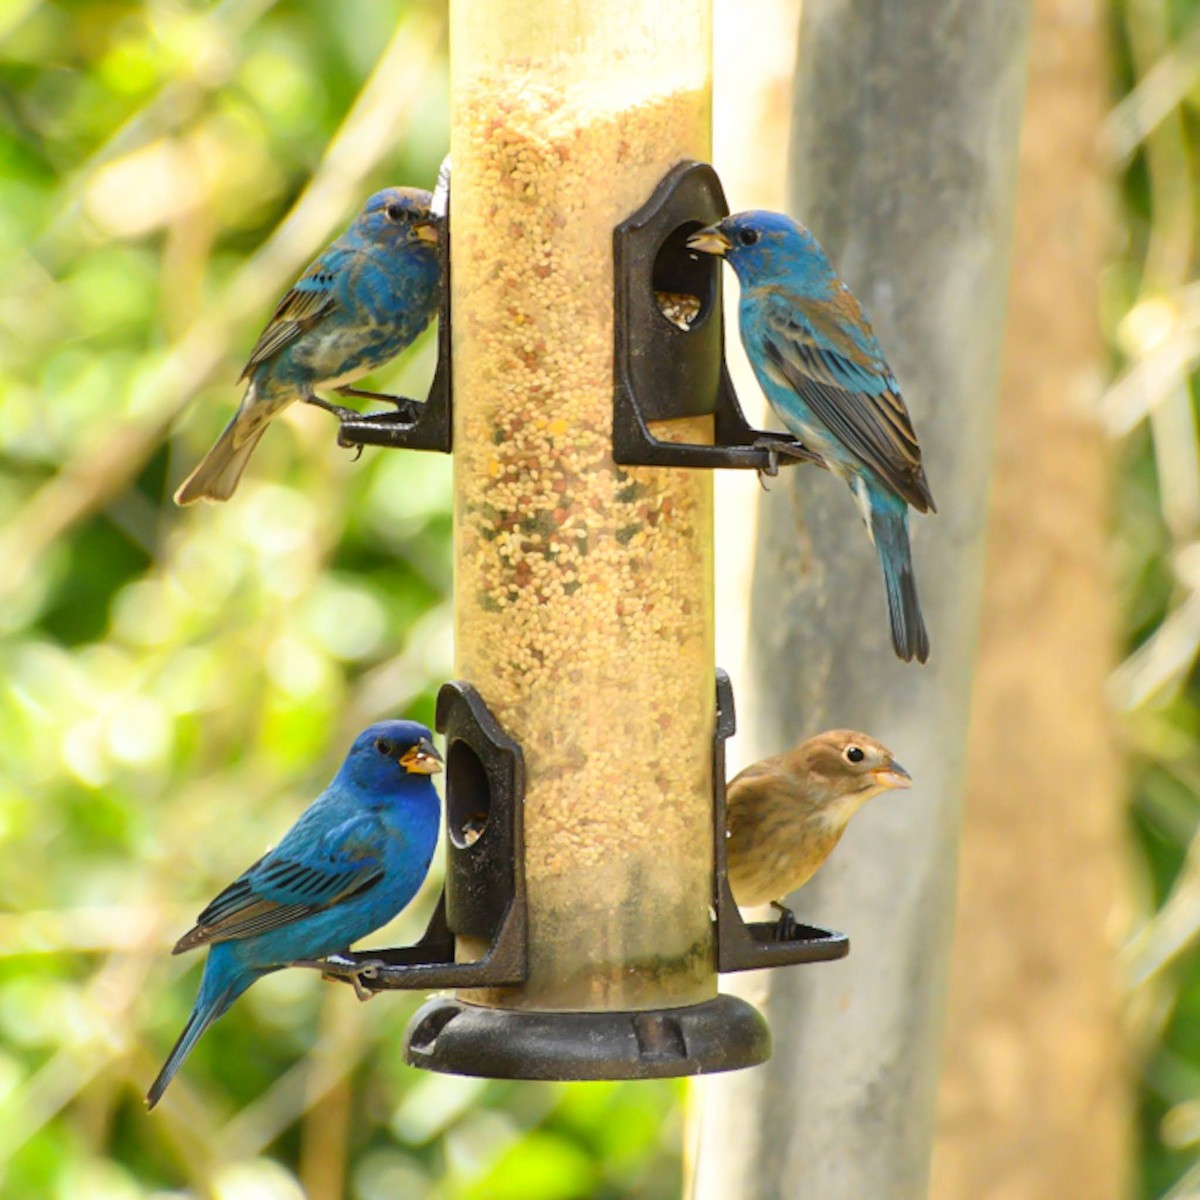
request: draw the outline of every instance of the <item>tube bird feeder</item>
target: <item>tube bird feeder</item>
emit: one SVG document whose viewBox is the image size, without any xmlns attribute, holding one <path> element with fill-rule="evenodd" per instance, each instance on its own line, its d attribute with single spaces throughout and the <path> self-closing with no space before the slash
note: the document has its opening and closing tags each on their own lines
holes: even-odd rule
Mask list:
<svg viewBox="0 0 1200 1200">
<path fill-rule="evenodd" d="M 623 0 L 564 5 L 543 0 L 495 0 L 451 5 L 453 311 L 457 674 L 473 684 L 525 754 L 524 863 L 529 938 L 527 978 L 521 986 L 464 992 L 467 1022 L 486 1026 L 461 1047 L 468 1060 L 493 1041 L 515 1075 L 528 1051 L 530 1074 L 638 1073 L 638 1040 L 654 1042 L 654 1012 L 717 1004 L 711 919 L 711 739 L 714 720 L 711 479 L 706 473 L 617 466 L 613 460 L 613 228 L 641 204 L 676 161 L 707 158 L 710 144 L 711 44 L 709 1 Z M 663 440 L 711 441 L 711 418 L 697 416 L 658 433 Z M 473 1066 L 453 1060 L 458 1013 L 436 1038 L 445 1070 Z M 585 1062 L 598 1030 L 605 1045 L 598 1064 Z M 646 1013 L 642 1022 L 611 1020 L 613 1013 Z M 472 958 L 480 948 L 460 938 L 459 955 Z M 623 1026 L 633 1031 L 628 1040 L 604 1032 Z"/>
<path fill-rule="evenodd" d="M 733 1069 L 764 1061 L 771 1049 L 765 1020 L 742 999 L 717 993 L 717 972 L 837 958 L 849 950 L 843 935 L 803 925 L 783 939 L 774 924 L 743 925 L 724 877 L 724 740 L 734 731 L 732 689 L 714 667 L 712 478 L 706 467 L 760 468 L 812 458 L 792 438 L 747 427 L 725 372 L 719 264 L 686 251 L 686 236 L 729 211 L 710 166 L 711 0 L 586 0 L 452 0 L 451 29 L 453 187 L 441 251 L 450 282 L 441 313 L 439 370 L 426 405 L 343 425 L 342 441 L 454 451 L 456 676 L 438 699 L 438 728 L 447 734 L 447 888 L 426 936 L 416 947 L 331 959 L 322 968 L 364 987 L 454 987 L 418 1011 L 408 1031 L 407 1061 L 434 1070 L 521 1079 L 641 1078 Z"/>
<path fill-rule="evenodd" d="M 543 0 L 493 0 L 451 4 L 453 311 L 457 674 L 474 685 L 524 753 L 524 838 L 529 971 L 521 986 L 461 991 L 455 1000 L 434 1000 L 415 1022 L 409 1060 L 439 1069 L 546 1078 L 671 1074 L 746 1065 L 766 1057 L 765 1029 L 756 1011 L 731 997 L 717 997 L 711 900 L 713 867 L 711 746 L 714 724 L 711 478 L 704 472 L 618 466 L 613 459 L 613 232 L 677 162 L 710 155 L 711 0 L 597 0 L 578 6 Z M 662 441 L 712 442 L 712 418 L 700 414 L 657 429 Z M 483 948 L 460 937 L 459 957 L 475 957 Z"/>
</svg>

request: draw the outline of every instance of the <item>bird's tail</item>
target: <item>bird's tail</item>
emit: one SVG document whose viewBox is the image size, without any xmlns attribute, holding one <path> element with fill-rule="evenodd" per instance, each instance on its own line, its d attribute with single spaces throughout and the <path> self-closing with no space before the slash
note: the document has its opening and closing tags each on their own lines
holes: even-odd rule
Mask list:
<svg viewBox="0 0 1200 1200">
<path fill-rule="evenodd" d="M 147 1092 L 146 1101 L 148 1109 L 153 1109 L 201 1036 L 256 979 L 267 972 L 251 971 L 236 966 L 223 955 L 215 955 L 224 946 L 214 946 L 211 951 L 193 1010 L 182 1032 L 162 1068 Z"/>
<path fill-rule="evenodd" d="M 920 606 L 913 567 L 907 524 L 907 507 L 903 504 L 875 502 L 870 509 L 870 525 L 884 579 L 892 639 L 896 654 L 903 660 L 925 662 L 930 652 L 930 645 Z"/>
<path fill-rule="evenodd" d="M 236 413 L 211 449 L 175 492 L 174 501 L 181 507 L 203 500 L 216 502 L 228 500 L 233 494 L 247 463 L 277 406 L 266 404 L 257 397 L 253 383 Z"/>
</svg>

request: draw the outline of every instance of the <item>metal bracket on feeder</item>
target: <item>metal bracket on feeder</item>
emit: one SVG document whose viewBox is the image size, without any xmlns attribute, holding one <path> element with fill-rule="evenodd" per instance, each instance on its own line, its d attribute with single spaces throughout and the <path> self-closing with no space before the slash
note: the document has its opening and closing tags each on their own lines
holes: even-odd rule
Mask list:
<svg viewBox="0 0 1200 1200">
<path fill-rule="evenodd" d="M 720 261 L 687 249 L 687 237 L 730 213 L 718 176 L 709 164 L 687 161 L 677 164 L 664 178 L 646 204 L 614 230 L 614 371 L 613 458 L 618 464 L 708 468 L 725 467 L 754 469 L 769 475 L 785 463 L 811 462 L 822 466 L 820 458 L 788 434 L 753 429 L 745 419 L 725 362 Z M 714 416 L 714 444 L 664 442 L 650 433 L 649 422 L 708 415 Z"/>
<path fill-rule="evenodd" d="M 717 713 L 713 747 L 714 831 L 715 860 L 713 905 L 716 913 L 717 937 L 717 971 L 722 973 L 833 960 L 845 957 L 849 952 L 849 940 L 845 934 L 819 927 L 791 922 L 783 915 L 778 921 L 744 922 L 730 889 L 726 873 L 726 822 L 725 741 L 737 731 L 732 687 L 727 672 L 718 668 L 716 677 L 717 695 Z"/>
<path fill-rule="evenodd" d="M 447 160 L 439 174 L 438 188 L 434 198 L 434 208 L 444 207 L 439 224 L 438 256 L 441 274 L 441 290 L 438 316 L 437 365 L 425 402 L 399 397 L 384 397 L 396 406 L 396 412 L 381 411 L 341 419 L 337 443 L 344 447 L 382 446 L 386 448 L 425 450 L 450 453 L 452 449 L 452 390 L 451 317 L 450 300 L 451 284 L 450 226 L 448 204 L 449 171 Z"/>
<path fill-rule="evenodd" d="M 477 691 L 467 683 L 457 681 L 444 684 L 437 699 L 436 726 L 446 737 L 446 798 L 447 882 L 424 936 L 413 946 L 342 954 L 302 965 L 320 969 L 325 976 L 353 984 L 360 995 L 380 990 L 518 986 L 527 975 L 527 918 L 525 902 L 523 828 L 524 766 L 520 747 L 500 726 Z M 489 947 L 477 961 L 455 962 L 455 935 L 475 938 Z"/>
</svg>

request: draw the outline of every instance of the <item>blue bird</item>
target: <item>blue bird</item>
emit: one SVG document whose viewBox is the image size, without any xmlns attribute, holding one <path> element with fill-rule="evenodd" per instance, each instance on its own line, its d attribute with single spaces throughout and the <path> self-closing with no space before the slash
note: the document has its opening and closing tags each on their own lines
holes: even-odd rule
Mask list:
<svg viewBox="0 0 1200 1200">
<path fill-rule="evenodd" d="M 437 310 L 440 288 L 437 219 L 430 214 L 431 193 L 418 189 L 392 187 L 373 194 L 348 230 L 320 255 L 282 299 L 254 347 L 239 379 L 249 383 L 237 412 L 210 451 L 174 494 L 181 507 L 200 500 L 224 501 L 232 495 L 249 458 L 269 421 L 296 399 L 339 413 L 343 411 L 317 397 L 314 389 L 331 388 L 343 395 L 390 399 L 347 386 L 397 355 L 424 330 Z"/>
<path fill-rule="evenodd" d="M 278 844 L 215 898 L 173 948 L 175 955 L 205 944 L 210 947 L 197 999 L 185 1028 L 147 1094 L 147 1105 L 153 1108 L 203 1032 L 258 978 L 292 964 L 346 951 L 350 945 L 386 923 L 410 902 L 426 877 L 439 829 L 439 801 L 430 776 L 442 769 L 429 729 L 415 722 L 395 720 L 374 724 L 358 736 L 334 779 Z"/>
<path fill-rule="evenodd" d="M 913 572 L 907 521 L 908 505 L 921 512 L 937 511 L 921 463 L 920 448 L 898 386 L 858 299 L 841 280 L 812 233 L 785 215 L 758 210 L 735 214 L 690 236 L 689 248 L 728 259 L 741 285 L 739 321 L 742 340 L 761 387 L 784 426 L 850 486 L 876 548 L 884 579 L 893 645 L 899 658 L 925 662 L 930 651 Z"/>
</svg>

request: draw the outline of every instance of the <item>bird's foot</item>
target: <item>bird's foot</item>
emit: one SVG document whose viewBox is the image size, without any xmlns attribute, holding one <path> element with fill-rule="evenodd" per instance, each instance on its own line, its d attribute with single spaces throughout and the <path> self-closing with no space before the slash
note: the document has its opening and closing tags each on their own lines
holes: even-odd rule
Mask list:
<svg viewBox="0 0 1200 1200">
<path fill-rule="evenodd" d="M 760 437 L 751 444 L 753 449 L 765 451 L 767 460 L 765 464 L 757 469 L 757 476 L 764 491 L 769 491 L 766 479 L 777 477 L 781 458 L 796 462 L 809 462 L 819 465 L 825 465 L 819 455 L 797 442 L 768 437 Z"/>
<path fill-rule="evenodd" d="M 364 980 L 374 980 L 379 978 L 379 969 L 386 965 L 382 960 L 349 960 L 340 956 L 331 956 L 334 960 L 330 965 L 333 969 L 328 972 L 324 972 L 322 977 L 350 983 L 360 1002 L 365 1002 L 373 998 L 376 992 L 367 986 Z"/>
<path fill-rule="evenodd" d="M 347 385 L 335 389 L 339 395 L 349 397 L 381 401 L 395 406 L 397 413 L 406 424 L 415 421 L 420 409 L 414 407 L 419 403 L 409 398 L 383 393 L 378 393 L 354 388 Z"/>
<path fill-rule="evenodd" d="M 376 995 L 376 991 L 365 984 L 363 980 L 374 980 L 379 978 L 379 968 L 385 965 L 381 960 L 369 960 L 364 962 L 356 964 L 352 969 L 344 970 L 340 977 L 348 980 L 351 984 L 359 1001 L 364 1003 L 370 1000 Z"/>
<path fill-rule="evenodd" d="M 782 942 L 793 940 L 796 935 L 797 923 L 793 911 L 784 905 L 776 901 L 772 901 L 770 906 L 780 913 L 775 930 L 775 941 Z"/>
<path fill-rule="evenodd" d="M 774 478 L 778 475 L 779 467 L 779 449 L 780 443 L 772 439 L 763 438 L 756 441 L 752 447 L 766 452 L 767 460 L 765 465 L 758 468 L 756 472 L 759 484 L 764 492 L 769 492 L 770 488 L 767 483 L 767 478 Z"/>
<path fill-rule="evenodd" d="M 405 398 L 344 387 L 336 388 L 339 395 L 387 401 L 396 407 L 394 412 L 373 412 L 365 413 L 332 403 L 314 395 L 306 398 L 307 402 L 333 414 L 339 419 L 338 444 L 343 447 L 355 449 L 354 461 L 360 458 L 364 445 L 389 444 L 385 434 L 382 441 L 378 431 L 398 428 L 404 432 L 416 424 L 420 417 L 423 406 L 420 402 Z"/>
<path fill-rule="evenodd" d="M 296 961 L 288 964 L 293 967 L 305 967 L 320 970 L 322 980 L 350 983 L 358 999 L 363 1002 L 371 999 L 377 993 L 366 985 L 363 980 L 373 980 L 379 978 L 379 969 L 387 965 L 381 960 L 352 960 L 340 954 L 332 954 L 320 959 Z"/>
</svg>

